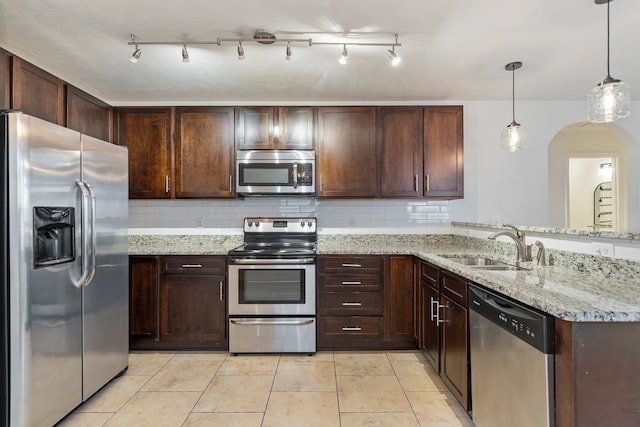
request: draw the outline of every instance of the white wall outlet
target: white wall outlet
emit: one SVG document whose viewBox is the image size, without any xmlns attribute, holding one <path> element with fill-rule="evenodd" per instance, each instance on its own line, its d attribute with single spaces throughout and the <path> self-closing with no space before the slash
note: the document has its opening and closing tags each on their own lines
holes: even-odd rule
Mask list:
<svg viewBox="0 0 640 427">
<path fill-rule="evenodd" d="M 602 256 L 613 257 L 614 255 L 614 244 L 608 243 L 596 242 L 592 242 L 592 253 L 596 255 Z"/>
</svg>

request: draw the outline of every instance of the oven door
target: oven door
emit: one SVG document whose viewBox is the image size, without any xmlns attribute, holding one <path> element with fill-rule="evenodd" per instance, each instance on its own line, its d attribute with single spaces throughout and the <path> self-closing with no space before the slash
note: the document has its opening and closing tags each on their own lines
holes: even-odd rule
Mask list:
<svg viewBox="0 0 640 427">
<path fill-rule="evenodd" d="M 315 264 L 269 264 L 267 260 L 260 260 L 261 264 L 229 264 L 229 288 L 228 292 L 229 316 L 284 315 L 288 316 L 305 315 L 314 316 L 316 311 L 315 292 Z"/>
</svg>

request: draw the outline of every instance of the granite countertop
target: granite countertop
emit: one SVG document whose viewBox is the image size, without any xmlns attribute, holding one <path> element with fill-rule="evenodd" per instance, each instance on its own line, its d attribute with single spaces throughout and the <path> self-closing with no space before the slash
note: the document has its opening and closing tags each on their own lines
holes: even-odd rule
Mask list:
<svg viewBox="0 0 640 427">
<path fill-rule="evenodd" d="M 469 255 L 490 257 L 514 264 L 515 256 L 494 250 L 492 246 L 497 244 L 483 239 L 465 238 L 461 236 L 439 235 L 318 235 L 318 254 L 390 254 L 413 255 L 521 302 L 564 320 L 580 322 L 640 322 L 640 263 L 628 263 L 620 265 L 609 265 L 614 261 L 609 258 L 594 258 L 587 261 L 572 260 L 564 265 L 537 267 L 530 262 L 522 265 L 528 269 L 512 271 L 481 270 L 466 266 L 442 255 L 457 256 Z M 129 254 L 190 255 L 226 255 L 229 250 L 242 244 L 242 235 L 178 235 L 129 235 Z M 569 263 L 578 265 L 583 269 L 568 268 Z"/>
</svg>

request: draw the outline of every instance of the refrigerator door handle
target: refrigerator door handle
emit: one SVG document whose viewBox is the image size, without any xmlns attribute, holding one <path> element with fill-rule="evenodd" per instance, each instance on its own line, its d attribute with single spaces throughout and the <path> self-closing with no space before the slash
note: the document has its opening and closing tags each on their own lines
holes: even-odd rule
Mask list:
<svg viewBox="0 0 640 427">
<path fill-rule="evenodd" d="M 96 196 L 94 191 L 90 184 L 85 181 L 83 184 L 87 190 L 89 194 L 90 204 L 91 208 L 90 213 L 90 236 L 91 254 L 90 259 L 91 265 L 88 277 L 84 285 L 84 286 L 88 286 L 94 278 L 96 271 L 97 257 L 96 259 L 97 247 L 96 224 Z"/>
<path fill-rule="evenodd" d="M 77 282 L 73 283 L 76 288 L 80 288 L 86 283 L 89 276 L 89 265 L 90 261 L 87 252 L 87 237 L 86 228 L 87 218 L 89 214 L 89 205 L 88 201 L 90 197 L 89 192 L 81 180 L 76 179 L 75 182 L 82 194 L 82 200 L 81 231 L 81 249 L 82 253 L 81 276 Z"/>
</svg>

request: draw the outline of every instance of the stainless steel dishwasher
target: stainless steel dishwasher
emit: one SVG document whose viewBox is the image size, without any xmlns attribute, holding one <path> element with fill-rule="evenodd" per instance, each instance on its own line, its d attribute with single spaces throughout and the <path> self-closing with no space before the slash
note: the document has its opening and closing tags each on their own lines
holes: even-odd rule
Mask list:
<svg viewBox="0 0 640 427">
<path fill-rule="evenodd" d="M 470 284 L 468 290 L 469 302 L 472 416 L 476 427 L 554 427 L 554 372 L 553 317 L 513 301 L 492 291 Z"/>
</svg>

